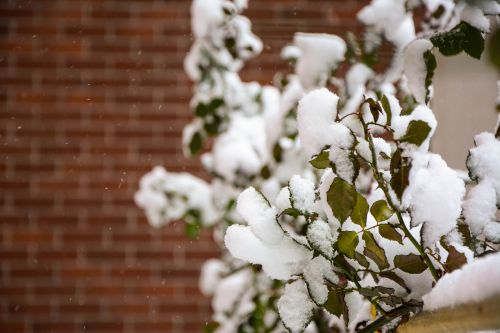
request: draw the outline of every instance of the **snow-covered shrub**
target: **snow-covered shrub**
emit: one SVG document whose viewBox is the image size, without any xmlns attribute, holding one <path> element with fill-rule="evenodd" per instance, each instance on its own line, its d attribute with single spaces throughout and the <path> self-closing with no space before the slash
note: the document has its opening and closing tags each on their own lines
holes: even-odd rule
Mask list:
<svg viewBox="0 0 500 333">
<path fill-rule="evenodd" d="M 184 150 L 188 156 L 198 153 L 209 136 L 214 137 L 210 150 L 200 156 L 204 167 L 214 177 L 210 183 L 188 174 L 168 172 L 159 166 L 143 178 L 135 198 L 153 226 L 161 226 L 173 220 L 185 219 L 188 235 L 195 236 L 199 227 L 213 227 L 215 241 L 221 245 L 221 258 L 208 260 L 202 270 L 200 288 L 205 295 L 212 297 L 213 321 L 205 327 L 207 332 L 331 332 L 371 332 L 378 329 L 388 331 L 397 326 L 402 318 L 426 310 L 474 299 L 463 294 L 444 303 L 441 296 L 453 281 L 470 281 L 472 267 L 496 267 L 493 274 L 499 275 L 500 256 L 490 255 L 486 264 L 476 264 L 476 258 L 499 250 L 500 224 L 496 217 L 500 201 L 500 146 L 498 125 L 495 133 L 482 133 L 476 136 L 467 161 L 469 177 L 448 167 L 441 157 L 429 151 L 437 123 L 431 109 L 433 73 L 436 67 L 435 51 L 451 56 L 462 51 L 479 59 L 484 47 L 484 34 L 490 30 L 489 16 L 500 14 L 500 5 L 494 1 L 470 1 L 434 0 L 430 1 L 374 0 L 359 12 L 358 18 L 367 27 L 362 39 L 350 34 L 346 41 L 335 35 L 296 33 L 293 44 L 285 47 L 281 55 L 294 67 L 294 73 L 280 75 L 276 87 L 242 82 L 237 74 L 245 61 L 262 51 L 262 43 L 251 31 L 250 21 L 241 14 L 248 4 L 241 0 L 194 0 L 192 7 L 194 43 L 185 61 L 185 70 L 196 85 L 191 104 L 195 118 L 184 130 Z M 375 71 L 378 51 L 384 41 L 394 45 L 393 59 L 383 71 Z M 424 8 L 425 13 L 418 28 L 413 19 L 413 11 Z M 487 296 L 500 290 L 498 283 L 483 293 Z M 340 65 L 346 69 L 345 78 L 335 75 Z"/>
</svg>

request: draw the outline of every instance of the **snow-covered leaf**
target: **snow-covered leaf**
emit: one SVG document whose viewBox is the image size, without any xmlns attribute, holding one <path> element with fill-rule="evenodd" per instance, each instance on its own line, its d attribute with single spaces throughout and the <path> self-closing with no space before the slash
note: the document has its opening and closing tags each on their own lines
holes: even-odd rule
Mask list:
<svg viewBox="0 0 500 333">
<path fill-rule="evenodd" d="M 314 168 L 319 169 L 325 169 L 330 166 L 329 153 L 327 150 L 323 150 L 318 154 L 313 157 L 309 162 Z"/>
<path fill-rule="evenodd" d="M 314 304 L 311 300 L 309 296 L 305 282 L 300 279 L 286 285 L 283 294 L 278 301 L 277 306 L 280 317 L 285 327 L 292 333 L 300 333 L 305 329 L 311 320 L 313 315 Z"/>
<path fill-rule="evenodd" d="M 484 39 L 480 31 L 476 28 L 465 22 L 461 22 L 449 31 L 437 34 L 431 37 L 431 41 L 439 50 L 444 56 L 451 56 L 460 53 L 462 50 L 474 58 L 479 59 L 484 49 Z"/>
<path fill-rule="evenodd" d="M 428 136 L 431 131 L 431 127 L 424 121 L 420 120 L 412 120 L 409 124 L 406 133 L 400 140 L 402 142 L 406 142 L 414 144 L 419 146 L 426 140 Z"/>
</svg>

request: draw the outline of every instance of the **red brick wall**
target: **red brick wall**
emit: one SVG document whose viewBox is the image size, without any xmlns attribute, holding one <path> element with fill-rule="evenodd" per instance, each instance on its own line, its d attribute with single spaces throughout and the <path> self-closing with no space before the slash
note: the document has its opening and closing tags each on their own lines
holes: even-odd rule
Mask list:
<svg viewBox="0 0 500 333">
<path fill-rule="evenodd" d="M 197 160 L 187 161 L 181 156 L 180 131 L 189 118 L 190 84 L 182 69 L 182 61 L 191 41 L 189 23 L 189 1 L 155 0 L 1 0 L 0 7 L 0 332 L 197 332 L 210 315 L 209 302 L 200 296 L 197 285 L 200 264 L 207 258 L 218 255 L 207 231 L 198 242 L 186 241 L 181 223 L 155 231 L 150 227 L 132 199 L 140 177 L 154 165 L 163 165 L 170 170 L 185 170 L 202 174 Z M 363 2 L 351 0 L 253 0 L 247 13 L 253 21 L 255 32 L 262 37 L 265 45 L 264 54 L 251 61 L 244 71 L 243 78 L 270 82 L 275 71 L 286 68 L 278 57 L 281 47 L 290 41 L 294 31 L 319 31 L 344 35 L 345 31 L 359 29 L 353 17 Z"/>
</svg>

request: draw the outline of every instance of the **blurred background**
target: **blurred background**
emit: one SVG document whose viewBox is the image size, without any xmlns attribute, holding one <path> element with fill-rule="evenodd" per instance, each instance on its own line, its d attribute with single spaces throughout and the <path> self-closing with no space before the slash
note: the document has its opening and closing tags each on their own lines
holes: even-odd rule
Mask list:
<svg viewBox="0 0 500 333">
<path fill-rule="evenodd" d="M 149 226 L 140 209 L 134 205 L 133 196 L 141 176 L 156 165 L 163 165 L 169 170 L 202 173 L 197 159 L 185 160 L 182 156 L 180 136 L 182 128 L 190 119 L 191 86 L 182 68 L 183 59 L 192 41 L 189 18 L 190 0 L 0 0 L 0 332 L 148 332 L 178 333 L 201 332 L 203 324 L 211 319 L 209 301 L 201 296 L 198 290 L 199 269 L 203 260 L 219 255 L 207 231 L 196 241 L 188 241 L 181 222 L 158 230 Z M 355 14 L 364 2 L 352 0 L 252 0 L 246 13 L 254 23 L 254 32 L 263 39 L 265 48 L 262 54 L 247 65 L 242 75 L 244 79 L 270 83 L 275 73 L 288 67 L 279 58 L 279 52 L 296 31 L 317 31 L 344 35 L 347 30 L 362 29 L 355 21 Z"/>
<path fill-rule="evenodd" d="M 219 255 L 206 230 L 198 241 L 187 240 L 182 223 L 175 223 L 162 229 L 152 229 L 132 200 L 140 177 L 157 164 L 173 171 L 189 171 L 203 176 L 198 160 L 185 160 L 182 155 L 180 138 L 182 128 L 190 119 L 191 86 L 182 68 L 183 59 L 191 43 L 188 0 L 0 0 L 0 332 L 164 332 L 182 333 L 201 332 L 204 323 L 210 320 L 210 304 L 198 291 L 199 268 L 204 260 Z M 355 13 L 369 1 L 345 0 L 252 0 L 246 14 L 253 21 L 255 33 L 264 41 L 264 53 L 248 63 L 242 73 L 242 79 L 271 83 L 274 74 L 288 67 L 279 58 L 280 49 L 290 41 L 295 31 L 333 33 L 344 37 L 347 31 L 360 32 L 363 28 L 356 22 Z M 438 119 L 455 119 L 446 132 L 438 130 L 437 148 L 461 168 L 477 127 L 468 132 L 474 114 L 487 114 L 478 128 L 491 130 L 495 123 L 494 105 L 497 74 L 486 66 L 457 75 L 457 69 L 472 68 L 459 62 L 448 66 L 455 76 L 446 76 L 446 70 L 438 69 L 436 91 L 449 93 L 438 106 Z M 488 83 L 471 93 L 468 87 L 460 94 L 451 84 L 464 85 L 463 75 L 475 75 L 474 88 L 485 77 Z M 466 118 L 445 113 L 448 99 L 454 101 L 453 110 L 463 109 L 470 113 Z M 472 109 L 460 102 L 460 97 L 473 103 Z M 464 142 L 457 146 L 457 137 Z M 449 151 L 450 145 L 459 151 Z"/>
</svg>

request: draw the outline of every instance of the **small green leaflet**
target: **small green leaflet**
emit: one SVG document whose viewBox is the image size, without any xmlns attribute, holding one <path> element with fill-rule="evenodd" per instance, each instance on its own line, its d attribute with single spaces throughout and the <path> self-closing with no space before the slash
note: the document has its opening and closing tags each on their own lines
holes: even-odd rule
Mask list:
<svg viewBox="0 0 500 333">
<path fill-rule="evenodd" d="M 357 194 L 357 198 L 356 203 L 352 212 L 351 217 L 352 222 L 359 225 L 363 228 L 366 226 L 366 223 L 369 206 L 365 198 L 358 192 Z"/>
<path fill-rule="evenodd" d="M 342 223 L 350 216 L 355 206 L 357 198 L 357 192 L 353 185 L 350 184 L 344 180 L 337 176 L 333 181 L 327 193 L 327 201 L 332 210 L 334 216 Z"/>
<path fill-rule="evenodd" d="M 385 269 L 389 267 L 389 265 L 386 257 L 385 252 L 377 243 L 374 238 L 371 232 L 367 231 L 363 231 L 363 237 L 362 237 L 365 242 L 364 254 L 375 262 L 380 269 Z"/>
<path fill-rule="evenodd" d="M 357 244 L 358 246 L 359 241 L 357 232 L 353 231 L 340 231 L 339 234 L 337 242 L 337 247 L 339 252 L 344 254 L 348 257 L 350 258 L 354 258 L 355 256 L 355 251 Z"/>
<path fill-rule="evenodd" d="M 391 217 L 394 213 L 394 211 L 390 208 L 385 200 L 378 200 L 371 205 L 370 211 L 373 216 L 376 220 L 377 222 L 381 222 L 386 220 Z"/>
<path fill-rule="evenodd" d="M 392 113 L 390 104 L 388 99 L 386 95 L 383 95 L 381 100 L 382 106 L 385 112 L 386 112 L 387 118 L 386 125 L 391 126 L 392 117 Z"/>
<path fill-rule="evenodd" d="M 420 146 L 425 140 L 428 136 L 431 131 L 430 127 L 425 121 L 419 120 L 414 120 L 410 122 L 405 135 L 399 140 L 402 142 L 406 142 Z"/>
<path fill-rule="evenodd" d="M 201 149 L 203 144 L 203 140 L 201 134 L 198 132 L 196 132 L 191 138 L 191 140 L 189 144 L 189 150 L 191 155 L 194 155 L 198 153 Z"/>
<path fill-rule="evenodd" d="M 379 225 L 379 232 L 382 237 L 390 240 L 395 241 L 401 244 L 403 244 L 402 240 L 402 236 L 398 232 L 392 225 L 388 224 L 382 224 L 384 225 Z"/>
<path fill-rule="evenodd" d="M 324 150 L 319 153 L 320 154 L 313 156 L 315 157 L 308 162 L 315 168 L 318 169 L 324 169 L 328 168 L 330 164 L 329 156 L 329 152 L 328 150 Z"/>
<path fill-rule="evenodd" d="M 360 252 L 355 252 L 355 258 L 357 262 L 361 265 L 366 268 L 369 268 L 370 265 L 365 256 L 359 253 Z"/>
<path fill-rule="evenodd" d="M 464 51 L 469 55 L 479 60 L 483 51 L 485 43 L 481 31 L 467 23 L 462 21 L 449 31 L 437 34 L 431 37 L 430 39 L 433 45 L 437 47 L 442 54 L 446 56 L 452 56 Z"/>
<path fill-rule="evenodd" d="M 372 115 L 373 119 L 375 123 L 378 121 L 379 116 L 382 111 L 382 109 L 379 103 L 373 99 L 371 98 L 369 98 L 365 101 L 369 104 L 369 108 Z"/>
<path fill-rule="evenodd" d="M 420 255 L 412 254 L 406 255 L 396 255 L 394 259 L 394 265 L 398 268 L 407 273 L 415 274 L 419 274 L 426 270 L 427 266 L 423 260 Z"/>
</svg>

